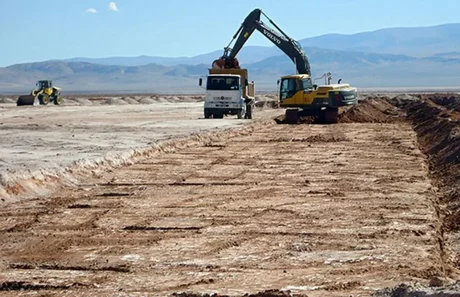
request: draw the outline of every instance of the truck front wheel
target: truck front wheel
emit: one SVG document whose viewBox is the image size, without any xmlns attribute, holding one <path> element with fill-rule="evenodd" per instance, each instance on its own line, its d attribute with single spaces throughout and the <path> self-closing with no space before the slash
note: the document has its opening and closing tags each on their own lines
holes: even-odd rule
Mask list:
<svg viewBox="0 0 460 297">
<path fill-rule="evenodd" d="M 205 108 L 204 111 L 204 118 L 207 119 L 211 118 L 211 114 L 212 115 L 209 109 L 207 108 Z"/>
</svg>

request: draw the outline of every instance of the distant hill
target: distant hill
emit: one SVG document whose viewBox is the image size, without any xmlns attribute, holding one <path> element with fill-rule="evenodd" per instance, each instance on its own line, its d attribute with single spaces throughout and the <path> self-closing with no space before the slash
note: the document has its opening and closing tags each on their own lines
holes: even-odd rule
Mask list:
<svg viewBox="0 0 460 297">
<path fill-rule="evenodd" d="M 314 77 L 319 77 L 325 72 L 332 72 L 336 79 L 340 77 L 358 87 L 416 87 L 456 86 L 460 80 L 460 24 L 447 24 L 437 26 L 413 28 L 392 28 L 347 35 L 341 34 L 329 34 L 300 40 L 310 61 Z M 198 77 L 206 74 L 213 60 L 222 55 L 223 50 L 217 50 L 192 57 L 163 57 L 143 56 L 133 57 L 77 58 L 11 65 L 0 69 L 0 92 L 28 92 L 38 79 L 53 79 L 57 85 L 68 91 L 102 91 L 177 92 L 202 92 L 197 85 Z M 245 46 L 238 55 L 242 67 L 248 68 L 251 79 L 256 81 L 257 90 L 275 90 L 278 76 L 294 73 L 296 69 L 290 59 L 275 46 Z"/>
<path fill-rule="evenodd" d="M 298 40 L 302 46 L 311 46 L 330 49 L 350 51 L 355 51 L 396 54 L 403 54 L 416 57 L 431 56 L 443 52 L 457 51 L 460 47 L 460 23 L 424 27 L 402 28 L 390 28 L 373 31 L 354 34 L 330 34 Z"/>
<path fill-rule="evenodd" d="M 170 66 L 151 64 L 136 66 L 104 65 L 85 62 L 49 61 L 14 65 L 0 69 L 0 92 L 20 92 L 28 91 L 35 85 L 35 81 L 41 79 L 53 79 L 56 85 L 63 87 L 66 91 L 115 91 L 164 92 L 200 92 L 197 82 L 199 77 L 207 73 L 210 64 L 189 65 L 185 64 Z M 325 72 L 331 71 L 336 79 L 340 77 L 358 87 L 373 87 L 442 86 L 456 86 L 460 78 L 460 58 L 456 53 L 440 54 L 423 58 L 400 55 L 354 52 L 315 48 L 306 48 L 310 53 L 310 60 L 314 77 L 319 77 Z M 271 91 L 276 89 L 276 80 L 281 76 L 295 72 L 295 67 L 291 60 L 284 54 L 270 57 L 254 63 L 243 63 L 241 67 L 248 68 L 251 80 L 255 80 L 259 90 Z"/>
<path fill-rule="evenodd" d="M 329 34 L 298 40 L 305 49 L 307 56 L 313 54 L 306 48 L 334 49 L 332 50 L 374 53 L 381 53 L 419 57 L 431 56 L 440 54 L 456 52 L 460 49 L 460 23 L 458 24 L 448 24 L 426 27 L 402 28 L 390 28 L 354 34 Z M 191 57 L 162 57 L 150 56 L 128 57 L 88 58 L 75 58 L 64 60 L 70 62 L 86 62 L 107 65 L 138 66 L 153 63 L 168 66 L 183 64 L 193 65 L 198 64 L 209 64 L 215 59 L 222 55 L 224 49 L 221 49 Z M 239 60 L 245 63 L 254 63 L 282 53 L 276 46 L 245 46 L 238 55 Z M 261 34 L 257 32 L 253 34 Z"/>
<path fill-rule="evenodd" d="M 149 64 L 159 64 L 167 66 L 172 66 L 182 64 L 196 65 L 197 64 L 211 64 L 213 60 L 219 58 L 223 53 L 223 49 L 191 57 L 167 57 L 149 56 L 127 57 L 90 58 L 74 58 L 62 60 L 68 62 L 86 62 L 105 65 L 137 66 Z M 241 50 L 238 56 L 239 59 L 247 63 L 251 63 L 259 61 L 263 59 L 280 53 L 280 49 L 273 47 L 273 48 L 262 46 L 247 46 Z"/>
<path fill-rule="evenodd" d="M 180 91 L 184 84 L 197 86 L 197 77 L 207 71 L 207 67 L 203 64 L 197 65 L 179 65 L 170 67 L 157 64 L 151 64 L 140 66 L 127 66 L 105 65 L 82 62 L 46 61 L 42 62 L 12 65 L 8 67 L 0 68 L 0 92 L 11 92 L 28 91 L 35 86 L 35 82 L 40 79 L 52 79 L 55 85 L 59 86 L 68 91 L 98 91 L 96 90 L 131 91 L 136 90 L 154 92 L 169 89 Z"/>
</svg>

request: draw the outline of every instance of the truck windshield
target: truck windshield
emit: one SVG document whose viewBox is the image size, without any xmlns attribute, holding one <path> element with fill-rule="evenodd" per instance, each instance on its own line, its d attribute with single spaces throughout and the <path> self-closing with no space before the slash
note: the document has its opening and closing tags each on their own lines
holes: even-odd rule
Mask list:
<svg viewBox="0 0 460 297">
<path fill-rule="evenodd" d="M 207 90 L 239 90 L 239 78 L 235 77 L 215 77 L 209 76 L 207 79 Z"/>
</svg>

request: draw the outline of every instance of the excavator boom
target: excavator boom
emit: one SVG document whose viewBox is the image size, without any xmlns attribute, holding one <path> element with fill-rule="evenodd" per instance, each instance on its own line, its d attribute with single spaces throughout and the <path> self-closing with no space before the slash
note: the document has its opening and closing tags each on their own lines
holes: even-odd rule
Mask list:
<svg viewBox="0 0 460 297">
<path fill-rule="evenodd" d="M 288 56 L 294 63 L 296 65 L 297 73 L 311 75 L 310 65 L 308 59 L 301 46 L 297 41 L 291 38 L 286 34 L 266 15 L 259 9 L 254 9 L 245 19 L 242 24 L 233 37 L 232 41 L 230 43 L 225 49 L 219 66 L 222 68 L 239 68 L 238 61 L 236 57 L 244 45 L 255 30 L 257 30 Z M 261 15 L 264 15 L 269 21 L 278 31 L 271 28 L 268 25 L 261 21 Z M 235 42 L 234 46 L 230 47 L 234 40 Z"/>
</svg>

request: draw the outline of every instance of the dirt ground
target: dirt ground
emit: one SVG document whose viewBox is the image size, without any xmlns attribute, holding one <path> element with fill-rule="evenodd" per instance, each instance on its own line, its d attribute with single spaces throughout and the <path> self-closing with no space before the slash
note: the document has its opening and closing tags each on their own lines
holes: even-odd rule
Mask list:
<svg viewBox="0 0 460 297">
<path fill-rule="evenodd" d="M 62 185 L 48 197 L 31 197 L 8 203 L 0 210 L 0 292 L 4 296 L 197 296 L 201 294 L 238 296 L 460 296 L 460 284 L 455 282 L 459 275 L 459 223 L 460 145 L 458 99 L 442 95 L 402 95 L 390 98 L 369 97 L 356 108 L 343 110 L 339 124 L 329 125 L 310 124 L 286 125 L 272 119 L 283 111 L 266 109 L 250 124 L 226 130 L 216 130 L 181 140 L 172 140 L 152 150 L 137 154 L 133 160 L 117 168 L 100 168 L 86 175 L 82 174 L 72 184 Z M 8 187 L 9 193 L 14 197 L 14 187 Z M 187 126 L 200 121 L 191 119 Z M 118 111 L 113 120 L 122 116 Z M 108 127 L 114 121 L 107 118 Z M 134 129 L 134 123 L 125 130 Z"/>
<path fill-rule="evenodd" d="M 39 188 L 36 183 L 30 183 L 31 179 L 39 180 L 44 179 L 44 175 L 53 176 L 61 176 L 67 174 L 70 166 L 73 172 L 87 168 L 92 169 L 104 163 L 115 165 L 128 160 L 132 155 L 142 151 L 158 141 L 187 136 L 193 133 L 238 127 L 247 124 L 250 120 L 237 120 L 235 116 L 216 121 L 203 120 L 203 103 L 199 100 L 201 97 L 190 96 L 186 97 L 169 96 L 91 97 L 87 98 L 79 97 L 65 97 L 63 106 L 26 106 L 16 107 L 14 98 L 2 98 L 0 105 L 0 137 L 2 141 L 0 148 L 0 200 L 11 201 L 15 197 L 8 192 L 8 186 L 20 184 L 22 187 L 15 187 L 12 194 L 30 192 L 33 198 L 36 194 L 47 195 L 49 191 Z M 255 119 L 271 115 L 275 110 L 259 109 L 254 114 Z"/>
</svg>

